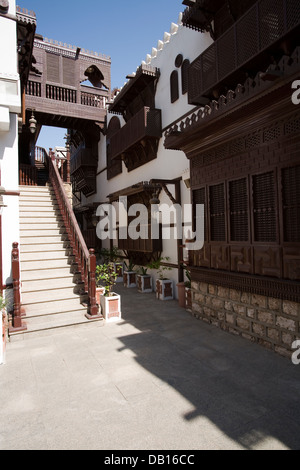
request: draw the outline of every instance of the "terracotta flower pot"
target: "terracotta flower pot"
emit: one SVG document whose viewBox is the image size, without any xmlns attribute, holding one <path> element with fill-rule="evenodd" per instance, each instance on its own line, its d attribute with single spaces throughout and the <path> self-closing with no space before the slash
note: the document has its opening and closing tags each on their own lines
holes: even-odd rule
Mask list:
<svg viewBox="0 0 300 470">
<path fill-rule="evenodd" d="M 185 283 L 183 282 L 181 282 L 177 284 L 178 292 L 178 302 L 180 307 L 185 308 L 186 306 L 186 298 Z"/>
</svg>

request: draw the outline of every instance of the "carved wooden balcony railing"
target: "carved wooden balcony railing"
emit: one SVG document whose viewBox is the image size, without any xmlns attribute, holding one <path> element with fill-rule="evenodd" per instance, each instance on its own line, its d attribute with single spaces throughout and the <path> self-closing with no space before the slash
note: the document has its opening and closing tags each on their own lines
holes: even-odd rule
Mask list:
<svg viewBox="0 0 300 470">
<path fill-rule="evenodd" d="M 71 175 L 76 191 L 80 191 L 87 196 L 92 194 L 96 192 L 96 177 L 98 162 L 96 157 L 92 154 L 90 149 L 81 149 L 71 160 L 70 167 L 70 171 Z"/>
<path fill-rule="evenodd" d="M 110 144 L 111 159 L 123 159 L 129 171 L 155 158 L 156 158 L 158 142 L 162 135 L 161 110 L 144 107 L 119 130 L 110 138 Z"/>
<path fill-rule="evenodd" d="M 189 72 L 189 84 L 188 88 L 189 104 L 206 105 L 210 99 L 215 99 L 228 88 L 233 87 L 238 83 L 246 80 L 247 74 L 265 72 L 264 68 L 270 64 L 274 45 L 276 50 L 280 51 L 278 44 L 286 38 L 293 42 L 299 33 L 300 19 L 298 2 L 286 0 L 258 0 L 242 17 L 208 48 L 191 64 Z"/>
</svg>

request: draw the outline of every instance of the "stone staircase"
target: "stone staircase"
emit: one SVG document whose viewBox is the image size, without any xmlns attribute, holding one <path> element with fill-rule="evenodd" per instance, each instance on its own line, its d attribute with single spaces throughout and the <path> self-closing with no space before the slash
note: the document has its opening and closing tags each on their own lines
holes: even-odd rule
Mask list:
<svg viewBox="0 0 300 470">
<path fill-rule="evenodd" d="M 80 303 L 85 300 L 82 296 L 82 284 L 73 259 L 63 224 L 58 212 L 58 207 L 53 190 L 49 185 L 32 187 L 28 186 L 20 186 L 20 250 L 21 286 L 21 302 L 26 314 L 25 320 L 28 331 L 11 333 L 11 340 L 20 336 L 24 337 L 30 335 L 50 331 L 54 329 L 70 326 L 94 323 L 86 318 L 87 308 Z"/>
</svg>

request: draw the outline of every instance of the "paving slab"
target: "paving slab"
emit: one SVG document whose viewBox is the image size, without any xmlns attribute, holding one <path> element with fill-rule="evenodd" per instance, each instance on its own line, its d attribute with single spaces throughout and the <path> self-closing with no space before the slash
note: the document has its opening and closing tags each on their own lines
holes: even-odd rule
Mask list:
<svg viewBox="0 0 300 470">
<path fill-rule="evenodd" d="M 191 450 L 259 450 L 300 449 L 300 366 L 293 365 L 291 361 L 246 340 L 229 334 L 192 317 L 190 313 L 179 307 L 177 301 L 158 302 L 154 294 L 141 294 L 118 284 L 116 289 L 122 296 L 122 320 L 118 323 L 85 325 L 58 330 L 22 341 L 7 344 L 6 365 L 0 366 L 0 450 L 7 450 Z"/>
</svg>

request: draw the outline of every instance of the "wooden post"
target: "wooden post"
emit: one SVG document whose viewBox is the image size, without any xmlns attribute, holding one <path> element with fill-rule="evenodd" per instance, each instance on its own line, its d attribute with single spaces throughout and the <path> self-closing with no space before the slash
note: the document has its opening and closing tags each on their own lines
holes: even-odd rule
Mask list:
<svg viewBox="0 0 300 470">
<path fill-rule="evenodd" d="M 102 315 L 98 313 L 98 308 L 96 300 L 96 261 L 95 250 L 90 248 L 89 252 L 90 256 L 89 257 L 89 280 L 88 293 L 89 299 L 88 312 L 85 317 L 89 319 L 102 318 Z"/>
<path fill-rule="evenodd" d="M 67 159 L 66 163 L 67 171 L 67 177 L 66 182 L 69 184 L 71 184 L 70 169 L 70 148 L 68 144 L 67 147 Z"/>
<path fill-rule="evenodd" d="M 28 329 L 26 325 L 23 321 L 22 323 L 21 306 L 20 281 L 20 273 L 19 252 L 18 243 L 14 242 L 13 244 L 12 257 L 12 266 L 13 288 L 13 293 L 14 301 L 13 312 L 12 325 L 9 330 L 10 332 L 19 331 L 24 331 Z"/>
</svg>

